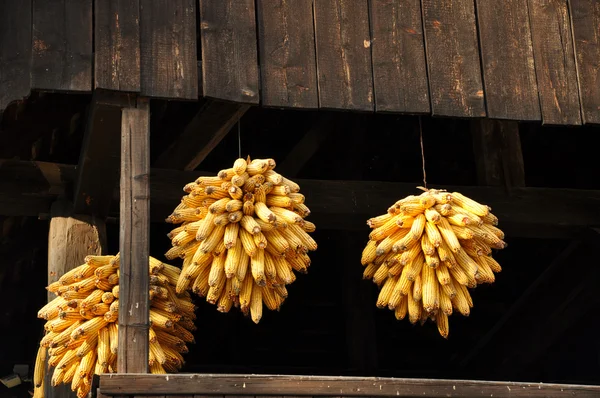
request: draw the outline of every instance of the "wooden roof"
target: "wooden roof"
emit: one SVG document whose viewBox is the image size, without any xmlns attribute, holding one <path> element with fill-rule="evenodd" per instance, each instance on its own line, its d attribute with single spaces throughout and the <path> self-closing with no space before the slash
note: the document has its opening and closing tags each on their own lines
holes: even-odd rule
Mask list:
<svg viewBox="0 0 600 398">
<path fill-rule="evenodd" d="M 431 114 L 437 116 L 490 118 L 541 121 L 546 124 L 578 125 L 584 123 L 600 123 L 600 6 L 592 0 L 500 0 L 350 0 L 169 0 L 66 0 L 46 1 L 26 0 L 0 3 L 0 110 L 34 90 L 89 92 L 98 89 L 132 92 L 148 97 L 195 100 L 202 96 L 242 103 L 278 107 Z"/>
</svg>

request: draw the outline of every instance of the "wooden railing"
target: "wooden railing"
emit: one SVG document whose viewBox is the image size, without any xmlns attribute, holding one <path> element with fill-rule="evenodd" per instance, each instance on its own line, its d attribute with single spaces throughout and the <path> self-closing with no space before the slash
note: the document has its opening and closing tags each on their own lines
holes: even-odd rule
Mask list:
<svg viewBox="0 0 600 398">
<path fill-rule="evenodd" d="M 233 375 L 187 374 L 165 375 L 139 374 L 110 374 L 101 377 L 98 397 L 107 398 L 115 396 L 124 397 L 163 397 L 186 396 L 186 398 L 206 396 L 222 397 L 227 396 L 238 396 L 253 397 L 266 396 L 289 397 L 295 396 L 380 397 L 522 397 L 600 397 L 600 386 L 555 384 L 453 380 L 381 378 L 299 376 Z"/>
</svg>

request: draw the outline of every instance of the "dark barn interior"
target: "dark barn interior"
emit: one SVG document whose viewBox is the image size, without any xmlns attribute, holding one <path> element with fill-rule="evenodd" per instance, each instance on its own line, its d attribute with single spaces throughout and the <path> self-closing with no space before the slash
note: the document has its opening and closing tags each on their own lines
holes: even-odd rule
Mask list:
<svg viewBox="0 0 600 398">
<path fill-rule="evenodd" d="M 600 371 L 599 348 L 594 333 L 598 327 L 596 286 L 600 280 L 594 248 L 599 236 L 594 230 L 567 236 L 520 230 L 518 225 L 507 231 L 508 249 L 495 254 L 503 268 L 494 285 L 480 287 L 473 292 L 475 306 L 470 317 L 451 316 L 449 340 L 442 339 L 432 323 L 422 326 L 396 321 L 392 312 L 375 308 L 377 286 L 361 279 L 360 253 L 369 233 L 364 219 L 352 218 L 352 229 L 337 230 L 318 227 L 315 237 L 319 245 L 308 274 L 289 287 L 290 296 L 280 313 L 268 312 L 257 326 L 235 310 L 223 315 L 197 297 L 199 329 L 182 371 L 193 373 L 294 374 L 474 379 L 597 384 Z M 427 183 L 437 186 L 478 186 L 478 152 L 473 139 L 481 121 L 428 117 L 322 111 L 299 111 L 251 108 L 237 124 L 197 169 L 215 173 L 238 157 L 240 142 L 242 156 L 273 157 L 284 175 L 302 179 L 404 182 L 423 186 L 420 129 L 421 122 Z M 35 316 L 45 299 L 48 221 L 41 217 L 3 217 L 0 263 L 0 301 L 5 303 L 2 313 L 1 374 L 9 374 L 16 363 L 32 365 L 44 323 Z M 36 94 L 23 103 L 12 105 L 5 111 L 0 130 L 1 159 L 77 164 L 91 97 Z M 527 187 L 600 190 L 600 167 L 594 155 L 599 142 L 598 127 L 549 127 L 534 123 L 520 123 L 519 129 Z M 202 104 L 156 100 L 151 103 L 152 161 L 175 140 Z M 172 226 L 157 221 L 151 225 L 151 255 L 161 259 L 171 244 L 165 236 Z M 107 223 L 109 254 L 118 252 L 118 223 Z M 11 188 L 11 181 L 1 179 L 2 193 Z M 368 214 L 381 215 L 386 208 L 370 208 Z M 555 214 L 545 214 L 550 223 Z M 12 390 L 8 396 L 22 396 Z"/>
</svg>

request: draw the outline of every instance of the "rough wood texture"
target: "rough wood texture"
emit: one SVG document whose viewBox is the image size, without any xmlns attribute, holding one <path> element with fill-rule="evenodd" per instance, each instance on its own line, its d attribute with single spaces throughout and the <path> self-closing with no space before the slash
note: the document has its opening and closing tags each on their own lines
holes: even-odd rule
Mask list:
<svg viewBox="0 0 600 398">
<path fill-rule="evenodd" d="M 139 0 L 103 0 L 95 2 L 95 71 L 94 75 L 96 88 L 120 91 L 140 92 L 140 59 Z"/>
<path fill-rule="evenodd" d="M 96 218 L 78 215 L 74 219 L 71 205 L 67 202 L 61 200 L 52 204 L 51 211 L 51 216 L 48 239 L 48 284 L 55 282 L 66 272 L 84 263 L 86 255 L 101 255 L 106 245 L 106 231 L 104 222 Z M 67 398 L 76 397 L 76 394 L 70 391 L 70 385 L 61 385 L 54 388 L 46 388 L 45 397 L 50 398 Z M 45 386 L 50 385 L 51 371 L 47 373 Z M 48 302 L 56 297 L 53 293 L 48 292 Z"/>
<path fill-rule="evenodd" d="M 191 171 L 195 169 L 222 140 L 245 113 L 249 109 L 248 105 L 209 100 L 201 106 L 197 114 L 186 127 L 184 131 L 173 144 L 162 153 L 156 161 L 154 166 L 162 168 L 168 168 Z"/>
<path fill-rule="evenodd" d="M 141 67 L 141 94 L 145 96 L 167 98 L 196 100 L 198 96 L 198 87 L 196 41 L 196 0 L 146 0 L 141 3 L 140 17 Z"/>
<path fill-rule="evenodd" d="M 31 50 L 32 32 L 31 14 L 32 10 L 31 0 L 22 1 L 0 1 L 0 114 L 12 101 L 19 100 L 29 95 L 30 89 Z"/>
<path fill-rule="evenodd" d="M 118 371 L 126 373 L 144 373 L 148 371 L 149 290 L 149 211 L 150 191 L 149 187 L 150 159 L 149 105 L 148 100 L 138 98 L 137 106 L 123 109 L 121 135 L 120 235 L 120 277 L 119 324 Z"/>
<path fill-rule="evenodd" d="M 315 0 L 314 6 L 318 83 L 320 108 L 347 109 L 370 111 L 374 110 L 374 101 L 372 67 L 371 60 L 371 39 L 369 30 L 368 7 L 368 0 L 355 0 L 351 1 L 337 0 Z"/>
<path fill-rule="evenodd" d="M 32 88 L 36 89 L 58 91 L 77 91 L 90 92 L 92 87 L 92 0 L 33 0 L 33 38 L 31 82 Z"/>
<path fill-rule="evenodd" d="M 578 85 L 570 17 L 568 7 L 568 0 L 551 1 L 547 0 L 529 0 L 529 12 L 531 23 L 532 39 L 535 61 L 535 65 L 543 124 L 558 124 L 581 125 L 581 120 Z"/>
<path fill-rule="evenodd" d="M 97 93 L 90 106 L 86 129 L 79 159 L 78 176 L 73 197 L 75 213 L 92 214 L 101 217 L 107 217 L 115 188 L 119 180 L 121 108 L 116 103 L 112 105 L 103 105 L 97 99 Z"/>
<path fill-rule="evenodd" d="M 420 0 L 371 0 L 370 9 L 372 40 L 373 75 L 375 92 L 376 111 L 383 112 L 430 113 L 430 107 L 426 65 Z"/>
<path fill-rule="evenodd" d="M 520 187 L 525 186 L 525 178 L 524 165 L 519 132 L 518 122 L 484 119 L 472 121 L 472 129 L 473 147 L 477 164 L 478 184 L 491 186 Z"/>
<path fill-rule="evenodd" d="M 142 394 L 152 391 L 153 394 L 213 394 L 236 395 L 242 394 L 267 395 L 361 396 L 432 397 L 459 397 L 463 398 L 487 396 L 502 397 L 597 397 L 600 392 L 600 386 L 547 384 L 543 383 L 525 383 L 454 380 L 368 378 L 305 376 L 274 376 L 242 375 L 180 374 L 169 375 L 167 381 L 163 375 L 135 375 L 113 374 L 101 377 L 100 384 L 103 393 L 110 396 Z"/>
<path fill-rule="evenodd" d="M 569 0 L 571 13 L 573 33 L 575 41 L 575 49 L 577 60 L 577 66 L 582 109 L 582 114 L 584 123 L 589 123 L 600 124 L 600 65 L 598 60 L 600 59 L 600 28 L 600 2 L 596 0 Z"/>
<path fill-rule="evenodd" d="M 487 109 L 489 118 L 524 120 L 540 120 L 540 109 L 536 79 L 528 10 L 527 0 L 507 0 L 499 2 L 492 2 L 484 0 L 477 0 L 477 9 Z"/>
<path fill-rule="evenodd" d="M 259 44 L 261 72 L 262 104 L 266 106 L 304 108 L 318 108 L 318 101 L 314 29 L 312 0 L 257 0 L 257 15 L 259 34 Z"/>
<path fill-rule="evenodd" d="M 533 188 L 513 188 L 508 195 L 505 188 L 491 187 L 445 186 L 439 188 L 457 191 L 491 206 L 501 221 L 500 226 L 508 235 L 518 237 L 572 237 L 593 225 L 600 225 L 600 213 L 596 210 L 600 205 L 600 191 L 571 189 Z M 363 229 L 364 221 L 386 208 L 399 197 L 416 193 L 414 183 L 396 183 L 361 181 L 298 180 L 312 213 L 310 219 L 324 229 Z M 72 182 L 75 177 L 75 166 L 62 165 L 40 162 L 0 161 L 0 215 L 37 216 L 41 213 L 47 213 L 51 202 L 64 191 L 66 183 Z M 204 172 L 189 172 L 160 169 L 151 169 L 152 216 L 153 221 L 164 222 L 165 214 L 169 214 L 182 198 L 181 190 L 184 185 L 194 180 L 200 175 L 211 175 Z M 48 170 L 46 178 L 40 170 Z M 110 214 L 118 214 L 118 208 L 113 210 Z M 120 193 L 116 192 L 114 199 L 118 199 Z M 551 219 L 547 214 L 554 214 Z"/>
<path fill-rule="evenodd" d="M 199 0 L 200 8 L 200 21 L 202 57 L 202 76 L 204 96 L 244 103 L 259 104 L 259 76 L 257 56 L 257 49 L 255 7 L 253 0 L 223 0 L 219 1 L 205 0 Z"/>
<path fill-rule="evenodd" d="M 432 110 L 433 115 L 460 117 L 472 117 L 485 116 L 484 97 L 475 19 L 474 5 L 472 0 L 422 0 L 422 10 L 425 34 L 425 40 Z"/>
</svg>

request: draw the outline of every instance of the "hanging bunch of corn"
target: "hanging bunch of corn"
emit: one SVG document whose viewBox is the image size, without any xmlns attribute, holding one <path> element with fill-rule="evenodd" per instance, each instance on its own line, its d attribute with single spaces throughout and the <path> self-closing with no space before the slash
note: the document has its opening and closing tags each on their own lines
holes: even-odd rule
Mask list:
<svg viewBox="0 0 600 398">
<path fill-rule="evenodd" d="M 216 304 L 219 311 L 228 312 L 232 306 L 238 307 L 256 323 L 261 320 L 263 303 L 271 310 L 278 310 L 287 296 L 286 286 L 296 279 L 293 270 L 306 273 L 310 263 L 308 251 L 317 250 L 317 243 L 307 234 L 315 230 L 314 224 L 303 219 L 310 214 L 298 185 L 274 171 L 275 163 L 273 159 L 240 159 L 235 160 L 232 168 L 221 170 L 216 177 L 200 177 L 196 181 L 185 186 L 184 191 L 188 193 L 166 222 L 180 225 L 168 234 L 173 246 L 166 254 L 167 259 L 183 258 L 183 268 L 177 284 L 177 292 L 182 292 L 189 288 L 212 304 Z"/>
<path fill-rule="evenodd" d="M 424 322 L 428 319 L 434 320 L 441 335 L 446 338 L 449 332 L 448 317 L 456 310 L 467 317 L 473 304 L 468 288 L 474 288 L 479 283 L 494 283 L 496 273 L 501 271 L 501 267 L 491 256 L 492 249 L 502 249 L 506 247 L 503 232 L 496 227 L 498 221 L 487 206 L 482 205 L 456 192 L 450 193 L 440 190 L 426 190 L 421 195 L 405 197 L 389 208 L 387 214 L 369 219 L 367 223 L 373 230 L 362 255 L 362 264 L 366 267 L 363 274 L 364 279 L 372 279 L 381 288 L 376 307 L 393 309 L 398 320 L 404 319 L 407 315 L 411 323 Z"/>
<path fill-rule="evenodd" d="M 48 286 L 48 290 L 58 296 L 38 311 L 38 317 L 47 320 L 45 327 L 46 333 L 40 343 L 34 373 L 35 397 L 43 397 L 44 375 L 47 363 L 55 368 L 50 382 L 54 386 L 60 383 L 69 384 L 80 398 L 85 397 L 91 388 L 91 379 L 94 374 L 111 373 L 116 372 L 118 339 L 119 273 L 119 254 L 115 256 L 87 256 L 84 264 L 66 273 L 57 281 Z M 196 330 L 193 322 L 195 308 L 188 293 L 177 295 L 174 289 L 180 274 L 179 268 L 162 263 L 150 256 L 150 292 L 149 366 L 152 373 L 178 372 L 183 363 L 182 353 L 188 352 L 186 344 L 195 341 L 190 331 Z"/>
</svg>

